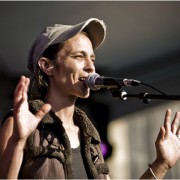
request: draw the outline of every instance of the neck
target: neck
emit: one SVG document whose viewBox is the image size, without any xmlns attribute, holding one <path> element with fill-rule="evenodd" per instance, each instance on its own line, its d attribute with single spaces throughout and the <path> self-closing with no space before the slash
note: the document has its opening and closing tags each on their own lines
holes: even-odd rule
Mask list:
<svg viewBox="0 0 180 180">
<path fill-rule="evenodd" d="M 52 108 L 52 111 L 62 120 L 63 124 L 67 124 L 72 123 L 73 119 L 74 110 L 76 98 L 74 97 L 61 95 L 59 94 L 57 95 L 53 93 L 50 93 L 48 92 L 45 97 L 45 102 L 50 104 Z"/>
<path fill-rule="evenodd" d="M 72 149 L 78 147 L 80 143 L 79 136 L 79 128 L 74 124 L 73 117 L 74 113 L 75 103 L 76 98 L 62 95 L 62 97 L 60 94 L 56 95 L 55 93 L 47 93 L 47 95 L 45 97 L 45 102 L 51 104 L 52 108 L 52 111 L 61 119 L 63 127 L 64 127 L 69 138 Z"/>
</svg>

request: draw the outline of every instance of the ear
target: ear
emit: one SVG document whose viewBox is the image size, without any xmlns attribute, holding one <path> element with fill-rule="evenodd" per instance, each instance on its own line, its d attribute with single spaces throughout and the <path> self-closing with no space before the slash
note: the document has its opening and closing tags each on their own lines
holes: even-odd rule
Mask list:
<svg viewBox="0 0 180 180">
<path fill-rule="evenodd" d="M 38 64 L 41 70 L 46 74 L 50 76 L 52 75 L 52 70 L 54 67 L 53 62 L 47 58 L 43 57 L 42 57 L 38 60 Z"/>
</svg>

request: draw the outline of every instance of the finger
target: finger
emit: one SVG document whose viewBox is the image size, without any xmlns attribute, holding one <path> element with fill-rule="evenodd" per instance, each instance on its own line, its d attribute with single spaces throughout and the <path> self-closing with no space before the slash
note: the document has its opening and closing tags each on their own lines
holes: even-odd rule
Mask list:
<svg viewBox="0 0 180 180">
<path fill-rule="evenodd" d="M 50 111 L 51 107 L 51 105 L 49 104 L 44 104 L 41 108 L 36 114 L 35 116 L 39 121 Z"/>
<path fill-rule="evenodd" d="M 173 122 L 172 120 L 171 129 L 172 133 L 176 134 L 178 128 L 180 116 L 180 112 L 176 112 L 175 116 Z"/>
<path fill-rule="evenodd" d="M 24 98 L 20 98 L 22 99 L 18 101 L 14 106 L 13 114 L 16 115 L 20 112 L 20 107 L 24 101 Z"/>
<path fill-rule="evenodd" d="M 18 90 L 21 85 L 22 87 L 22 83 L 25 81 L 25 76 L 21 76 L 16 87 L 14 92 L 16 93 Z"/>
<path fill-rule="evenodd" d="M 14 93 L 14 104 L 18 103 L 22 98 L 23 96 L 23 90 L 24 88 L 22 84 L 18 87 L 19 88 L 15 90 L 17 91 Z"/>
<path fill-rule="evenodd" d="M 171 122 L 170 124 L 171 120 L 171 109 L 168 109 L 166 112 L 164 123 L 165 133 L 166 131 L 165 136 L 166 139 L 169 135 L 171 130 Z"/>
<path fill-rule="evenodd" d="M 160 131 L 159 132 L 155 143 L 156 147 L 158 147 L 160 142 L 163 140 L 165 140 L 165 129 L 162 125 L 162 127 L 160 127 Z"/>
<path fill-rule="evenodd" d="M 18 88 L 21 83 L 23 77 L 21 76 L 16 86 L 15 91 L 16 92 Z"/>
<path fill-rule="evenodd" d="M 16 87 L 14 94 L 14 103 L 16 103 L 22 98 L 23 88 L 24 90 L 25 77 L 23 76 L 22 75 Z"/>
<path fill-rule="evenodd" d="M 162 139 L 164 140 L 165 138 L 166 132 L 164 127 L 162 127 L 164 126 L 160 127 L 160 132 L 159 130 L 158 138 L 159 140 Z"/>
<path fill-rule="evenodd" d="M 15 113 L 14 115 L 18 113 L 19 113 L 21 105 L 23 104 L 26 99 L 27 102 L 27 95 L 28 87 L 30 82 L 29 78 L 24 77 L 26 76 L 21 76 L 21 78 L 18 84 L 18 88 L 17 86 L 16 91 L 14 97 L 14 109 Z"/>
<path fill-rule="evenodd" d="M 24 99 L 27 99 L 27 96 L 29 95 L 27 95 L 30 81 L 29 78 L 25 78 L 24 86 L 23 93 L 22 91 Z"/>
<path fill-rule="evenodd" d="M 179 138 L 180 134 L 180 125 L 179 126 L 176 134 Z"/>
</svg>

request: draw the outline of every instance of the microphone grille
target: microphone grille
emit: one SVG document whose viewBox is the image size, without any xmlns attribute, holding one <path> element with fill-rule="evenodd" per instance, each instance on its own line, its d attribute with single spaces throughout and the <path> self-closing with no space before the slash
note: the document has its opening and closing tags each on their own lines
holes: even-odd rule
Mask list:
<svg viewBox="0 0 180 180">
<path fill-rule="evenodd" d="M 86 86 L 92 90 L 97 90 L 100 88 L 96 87 L 95 82 L 95 81 L 99 76 L 100 78 L 100 75 L 96 73 L 92 73 L 94 74 L 90 74 L 86 79 Z"/>
</svg>

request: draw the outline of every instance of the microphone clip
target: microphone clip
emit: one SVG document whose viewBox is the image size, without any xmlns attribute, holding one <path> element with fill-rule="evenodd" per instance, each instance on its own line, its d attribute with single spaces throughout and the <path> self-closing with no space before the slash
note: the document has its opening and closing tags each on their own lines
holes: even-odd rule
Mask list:
<svg viewBox="0 0 180 180">
<path fill-rule="evenodd" d="M 178 101 L 180 100 L 180 96 L 179 95 L 175 95 L 159 94 L 150 94 L 146 92 L 145 93 L 133 94 L 128 93 L 125 91 L 124 90 L 112 89 L 111 92 L 112 93 L 112 97 L 118 97 L 122 100 L 127 100 L 128 96 L 130 98 L 137 98 L 142 101 L 142 102 L 146 104 L 150 103 L 152 99 L 165 100 L 178 100 Z"/>
</svg>

